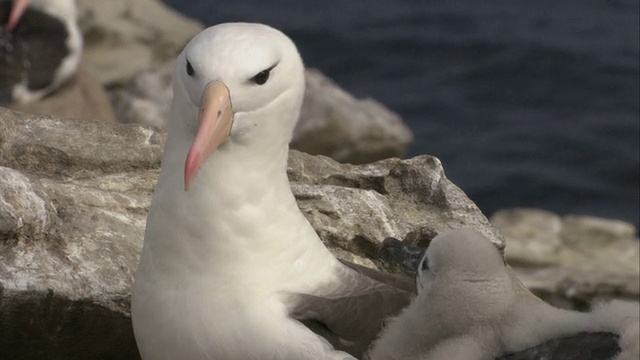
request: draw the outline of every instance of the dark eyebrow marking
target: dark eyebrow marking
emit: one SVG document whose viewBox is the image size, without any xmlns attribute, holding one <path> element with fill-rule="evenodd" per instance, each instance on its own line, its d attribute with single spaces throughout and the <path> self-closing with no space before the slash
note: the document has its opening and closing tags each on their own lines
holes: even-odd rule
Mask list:
<svg viewBox="0 0 640 360">
<path fill-rule="evenodd" d="M 275 67 L 279 65 L 280 61 L 277 61 L 275 64 L 270 67 L 266 69 L 265 70 L 269 72 L 275 68 Z"/>
</svg>

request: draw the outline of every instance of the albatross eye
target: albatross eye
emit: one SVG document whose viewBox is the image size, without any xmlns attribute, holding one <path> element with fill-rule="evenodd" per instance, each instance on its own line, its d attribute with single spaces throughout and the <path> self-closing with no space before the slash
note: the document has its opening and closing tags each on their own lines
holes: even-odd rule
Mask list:
<svg viewBox="0 0 640 360">
<path fill-rule="evenodd" d="M 186 71 L 189 76 L 193 76 L 195 73 L 195 71 L 192 66 L 190 62 L 187 59 L 186 67 Z"/>
<path fill-rule="evenodd" d="M 275 62 L 275 64 L 268 68 L 259 72 L 248 81 L 250 81 L 258 85 L 264 85 L 268 80 L 270 76 L 270 72 L 279 64 Z"/>
<path fill-rule="evenodd" d="M 254 83 L 258 85 L 262 85 L 266 83 L 269 78 L 270 74 L 271 68 L 270 69 L 266 69 L 260 72 L 250 79 L 254 82 Z"/>
</svg>

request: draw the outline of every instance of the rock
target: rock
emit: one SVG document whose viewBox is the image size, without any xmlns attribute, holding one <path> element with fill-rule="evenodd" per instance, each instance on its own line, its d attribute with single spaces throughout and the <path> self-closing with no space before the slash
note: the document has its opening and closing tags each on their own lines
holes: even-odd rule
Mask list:
<svg viewBox="0 0 640 360">
<path fill-rule="evenodd" d="M 597 300 L 613 298 L 624 298 L 636 300 L 640 297 L 640 248 L 636 229 L 633 225 L 620 221 L 573 215 L 562 217 L 546 211 L 520 208 L 499 211 L 491 217 L 491 221 L 504 235 L 508 245 L 505 251 L 509 263 L 526 286 L 543 299 L 561 306 L 575 308 L 583 308 Z"/>
<path fill-rule="evenodd" d="M 498 228 L 508 240 L 512 239 L 515 241 L 509 241 L 505 253 L 510 264 L 514 266 L 533 266 L 558 264 L 559 260 L 558 251 L 563 244 L 559 236 L 562 225 L 562 219 L 557 215 L 548 211 L 527 209 L 513 209 L 496 212 L 491 218 L 492 224 Z"/>
<path fill-rule="evenodd" d="M 72 78 L 63 86 L 39 101 L 32 103 L 25 104 L 17 103 L 8 104 L 7 107 L 17 111 L 25 112 L 35 114 L 46 114 L 70 118 L 101 120 L 115 123 L 116 119 L 109 98 L 103 86 L 93 75 L 82 69 L 80 69 L 76 75 Z"/>
<path fill-rule="evenodd" d="M 119 124 L 23 114 L 0 108 L 0 334 L 0 358 L 102 359 L 137 358 L 129 317 L 130 288 L 142 243 L 147 210 L 158 173 L 165 133 L 132 124 Z M 382 240 L 391 235 L 411 245 L 426 246 L 433 236 L 446 229 L 470 226 L 482 231 L 500 248 L 504 245 L 502 237 L 464 193 L 447 179 L 438 158 L 422 156 L 407 160 L 389 159 L 366 165 L 339 164 L 328 158 L 291 151 L 288 172 L 298 204 L 329 248 L 339 257 L 370 267 L 381 267 L 378 254 Z M 537 249 L 533 260 L 513 261 L 520 277 L 536 292 L 552 300 L 554 296 L 576 302 L 615 296 L 638 299 L 638 242 L 626 226 L 619 223 L 572 216 L 561 219 L 550 213 L 521 209 L 493 216 L 494 223 L 503 229 L 513 247 Z M 596 251 L 587 236 L 580 241 L 578 234 L 595 234 Z M 554 239 L 537 247 L 529 242 L 550 237 Z M 545 259 L 543 254 L 558 253 L 552 262 Z M 534 219 L 532 224 L 521 224 L 529 218 Z"/>
<path fill-rule="evenodd" d="M 10 166 L 0 168 L 2 181 L 0 259 L 0 358 L 15 359 L 39 358 L 64 359 L 93 358 L 97 359 L 136 358 L 137 353 L 128 315 L 131 282 L 141 246 L 148 204 L 158 166 L 164 137 L 145 128 L 84 120 L 62 120 L 58 118 L 20 114 L 0 108 L 0 166 Z M 22 218 L 18 223 L 11 219 Z"/>
<path fill-rule="evenodd" d="M 25 237 L 34 239 L 43 237 L 56 221 L 55 209 L 39 182 L 32 181 L 28 177 L 17 171 L 6 167 L 0 167 L 0 241 L 7 239 L 15 239 Z"/>
<path fill-rule="evenodd" d="M 0 356 L 4 359 L 38 359 L 61 360 L 84 359 L 106 360 L 121 359 L 134 360 L 139 358 L 138 352 L 134 339 L 129 316 L 111 311 L 88 300 L 63 297 L 54 294 L 53 290 L 47 293 L 25 291 L 18 294 L 0 288 L 0 298 L 3 302 L 0 306 L 0 328 L 2 336 L 0 340 Z"/>
<path fill-rule="evenodd" d="M 0 123 L 0 165 L 9 167 L 41 177 L 47 177 L 61 180 L 79 174 L 89 176 L 93 173 L 106 173 L 127 172 L 158 167 L 164 141 L 164 135 L 142 127 L 130 125 L 115 126 L 111 123 L 86 120 L 62 119 L 45 115 L 29 115 L 16 113 L 0 108 L 0 115 L 2 119 Z"/>
<path fill-rule="evenodd" d="M 328 79 L 317 70 L 309 69 L 306 72 L 306 91 L 299 124 L 295 131 L 291 147 L 312 154 L 326 155 L 338 161 L 357 164 L 371 162 L 386 158 L 403 156 L 412 139 L 412 133 L 399 117 L 372 99 L 358 100 L 354 98 Z M 136 77 L 130 86 L 112 92 L 112 99 L 120 121 L 144 124 L 163 129 L 170 115 L 174 64 L 170 62 L 155 70 L 143 73 Z"/>
<path fill-rule="evenodd" d="M 138 126 L 22 114 L 0 108 L 0 177 L 11 180 L 3 183 L 1 200 L 0 275 L 0 358 L 40 358 L 63 359 L 136 359 L 137 355 L 129 319 L 129 292 L 142 244 L 147 209 L 158 173 L 165 133 Z M 424 245 L 438 232 L 454 227 L 471 226 L 485 233 L 501 248 L 504 244 L 501 236 L 462 191 L 446 179 L 440 163 L 435 157 L 424 156 L 408 160 L 390 159 L 362 166 L 339 164 L 328 158 L 290 151 L 289 174 L 298 203 L 327 245 L 339 256 L 367 266 L 378 266 L 377 251 L 386 236 L 399 237 L 408 242 Z"/>
<path fill-rule="evenodd" d="M 587 216 L 569 215 L 564 218 L 561 234 L 565 244 L 578 248 L 583 247 L 587 250 L 592 251 L 597 251 L 601 248 L 606 248 L 613 246 L 617 243 L 625 244 L 631 242 L 637 241 L 637 231 L 634 225 L 622 221 L 598 218 Z"/>
<path fill-rule="evenodd" d="M 106 1 L 78 0 L 79 16 L 79 23 L 85 38 L 85 47 L 84 58 L 89 70 L 108 86 L 125 84 L 137 74 L 160 65 L 173 58 L 191 38 L 203 29 L 203 25 L 194 20 L 189 19 L 166 7 L 161 1 L 153 0 Z"/>
<path fill-rule="evenodd" d="M 300 119 L 295 131 L 292 147 L 311 154 L 322 154 L 341 162 L 360 164 L 391 157 L 402 157 L 413 139 L 411 131 L 398 115 L 390 111 L 373 99 L 358 100 L 354 98 L 317 70 L 309 69 L 306 73 L 306 91 Z"/>
<path fill-rule="evenodd" d="M 407 160 L 387 159 L 372 164 L 362 165 L 341 164 L 323 156 L 314 156 L 291 150 L 289 161 L 289 178 L 299 206 L 329 248 L 341 248 L 360 256 L 376 259 L 383 240 L 391 235 L 412 244 L 425 247 L 436 234 L 451 228 L 468 227 L 476 228 L 486 235 L 501 249 L 504 245 L 502 235 L 490 226 L 480 211 L 466 196 L 463 192 L 446 178 L 441 163 L 437 158 L 426 155 Z"/>
</svg>

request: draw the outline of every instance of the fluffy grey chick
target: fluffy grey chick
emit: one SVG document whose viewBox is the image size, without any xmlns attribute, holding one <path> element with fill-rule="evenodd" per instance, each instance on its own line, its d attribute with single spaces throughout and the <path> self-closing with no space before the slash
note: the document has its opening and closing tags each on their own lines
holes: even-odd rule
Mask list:
<svg viewBox="0 0 640 360">
<path fill-rule="evenodd" d="M 419 294 L 410 305 L 397 317 L 390 321 L 369 353 L 369 360 L 417 360 L 428 359 L 441 360 L 450 359 L 471 360 L 505 358 L 521 359 L 537 357 L 519 357 L 533 354 L 530 349 L 538 347 L 546 342 L 571 337 L 589 336 L 604 340 L 613 339 L 613 346 L 600 346 L 607 348 L 596 358 L 609 359 L 615 356 L 616 360 L 638 359 L 638 303 L 614 302 L 600 306 L 591 313 L 586 313 L 557 309 L 538 299 L 518 297 L 514 290 L 503 259 L 493 244 L 479 232 L 467 228 L 443 233 L 433 239 L 419 265 L 416 281 Z"/>
</svg>

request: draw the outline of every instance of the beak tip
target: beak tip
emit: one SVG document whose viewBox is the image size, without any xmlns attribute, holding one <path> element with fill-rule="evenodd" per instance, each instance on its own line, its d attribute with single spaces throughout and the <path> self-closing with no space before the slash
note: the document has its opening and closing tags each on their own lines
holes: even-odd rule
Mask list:
<svg viewBox="0 0 640 360">
<path fill-rule="evenodd" d="M 187 175 L 186 171 L 185 170 L 184 185 L 184 191 L 187 192 L 189 191 L 189 187 L 190 187 L 191 180 Z"/>
<path fill-rule="evenodd" d="M 189 152 L 185 163 L 184 174 L 184 185 L 185 191 L 188 191 L 191 183 L 197 174 L 199 170 L 200 166 L 200 156 L 199 152 L 192 148 Z"/>
</svg>

